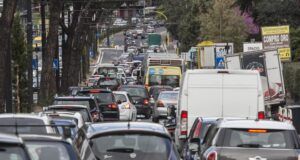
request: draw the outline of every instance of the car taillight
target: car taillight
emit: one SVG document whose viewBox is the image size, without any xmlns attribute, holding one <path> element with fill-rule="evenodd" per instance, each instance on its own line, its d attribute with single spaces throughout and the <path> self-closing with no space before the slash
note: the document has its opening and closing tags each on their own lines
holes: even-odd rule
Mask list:
<svg viewBox="0 0 300 160">
<path fill-rule="evenodd" d="M 265 114 L 262 110 L 261 112 L 258 112 L 258 119 L 265 119 Z"/>
<path fill-rule="evenodd" d="M 206 159 L 209 160 L 217 160 L 217 152 L 213 151 L 214 152 L 209 153 Z"/>
<path fill-rule="evenodd" d="M 148 99 L 144 99 L 143 103 L 146 105 L 150 104 L 149 103 L 149 100 Z"/>
<path fill-rule="evenodd" d="M 162 101 L 158 101 L 157 103 L 157 107 L 164 107 L 164 105 Z"/>
<path fill-rule="evenodd" d="M 187 127 L 188 123 L 188 112 L 183 110 L 181 113 L 181 135 L 187 135 L 187 129 L 188 125 Z"/>
<path fill-rule="evenodd" d="M 130 109 L 130 104 L 127 103 L 124 107 L 126 109 Z"/>
<path fill-rule="evenodd" d="M 117 105 L 113 103 L 113 104 L 108 105 L 109 109 L 110 108 L 116 109 L 117 107 Z"/>
</svg>

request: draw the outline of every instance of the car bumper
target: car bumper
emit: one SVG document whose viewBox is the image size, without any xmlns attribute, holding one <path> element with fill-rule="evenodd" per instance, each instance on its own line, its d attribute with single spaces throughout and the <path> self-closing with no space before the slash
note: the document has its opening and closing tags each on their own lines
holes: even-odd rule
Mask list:
<svg viewBox="0 0 300 160">
<path fill-rule="evenodd" d="M 137 113 L 139 115 L 150 115 L 152 110 L 150 106 L 138 105 L 136 105 Z"/>
<path fill-rule="evenodd" d="M 119 117 L 121 117 L 118 119 L 123 120 L 130 120 L 132 114 L 131 110 L 127 109 L 120 109 L 120 113 Z"/>
<path fill-rule="evenodd" d="M 117 111 L 104 111 L 106 112 L 102 112 L 102 113 L 104 120 L 104 121 L 119 120 L 119 112 Z"/>
</svg>

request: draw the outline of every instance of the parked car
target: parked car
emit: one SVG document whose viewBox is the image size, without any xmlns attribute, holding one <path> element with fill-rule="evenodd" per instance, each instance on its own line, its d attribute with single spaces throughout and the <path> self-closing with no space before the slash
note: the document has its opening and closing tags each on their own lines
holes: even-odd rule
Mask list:
<svg viewBox="0 0 300 160">
<path fill-rule="evenodd" d="M 27 150 L 22 139 L 18 136 L 17 135 L 0 133 L 0 145 L 1 143 L 0 150 L 0 159 L 7 160 L 14 160 L 14 159 L 19 160 L 31 160 L 31 159 Z M 12 158 L 13 156 L 13 159 Z"/>
<path fill-rule="evenodd" d="M 102 89 L 87 89 L 76 92 L 79 95 L 89 96 L 91 95 L 96 98 L 98 105 L 105 121 L 110 120 L 119 120 L 119 118 L 120 112 L 118 107 L 113 93 L 111 92 L 113 91 Z"/>
<path fill-rule="evenodd" d="M 139 85 L 123 85 L 117 90 L 120 91 L 124 91 L 128 92 L 128 93 L 132 98 L 134 102 L 134 104 L 137 110 L 137 114 L 139 115 L 143 115 L 146 119 L 149 119 L 151 117 L 152 111 L 149 100 L 150 100 L 150 95 L 149 97 L 148 91 L 145 86 Z"/>
<path fill-rule="evenodd" d="M 65 140 L 63 137 L 54 135 L 20 135 L 24 141 L 29 153 L 32 160 L 80 160 L 79 156 L 72 144 Z"/>
<path fill-rule="evenodd" d="M 139 122 L 118 122 L 116 123 L 106 123 L 90 124 L 80 130 L 79 129 L 77 140 L 75 140 L 75 145 L 82 159 L 87 160 L 101 159 L 120 160 L 138 159 L 139 160 L 179 160 L 180 158 L 176 148 L 167 130 L 161 125 L 151 123 Z"/>
<path fill-rule="evenodd" d="M 133 100 L 130 95 L 126 92 L 122 91 L 113 91 L 114 95 L 119 108 L 120 114 L 120 120 L 125 120 L 136 121 L 137 117 L 137 110 L 134 104 Z"/>
<path fill-rule="evenodd" d="M 244 117 L 265 119 L 265 109 L 264 100 L 260 78 L 258 71 L 242 70 L 223 70 L 217 69 L 213 70 L 209 69 L 200 69 L 198 70 L 188 70 L 185 74 L 182 84 L 179 97 L 180 100 L 178 106 L 177 126 L 175 132 L 175 140 L 177 145 L 180 150 L 189 133 L 189 131 L 195 119 L 200 116 L 203 117 Z"/>
<path fill-rule="evenodd" d="M 59 106 L 52 106 L 49 108 L 53 108 L 56 110 L 60 109 L 61 110 L 67 110 L 76 112 L 80 111 L 83 115 L 84 113 L 85 120 L 89 121 L 103 121 L 103 116 L 100 110 L 95 97 L 91 96 L 78 96 L 74 95 L 76 96 L 57 97 L 55 97 L 54 101 L 54 105 L 61 105 Z M 89 115 L 91 115 L 92 119 L 91 120 L 89 119 Z M 89 114 L 84 111 L 88 111 L 90 114 Z"/>
<path fill-rule="evenodd" d="M 192 141 L 198 138 L 199 142 L 198 144 L 201 148 L 201 145 L 207 132 L 209 128 L 212 124 L 216 124 L 219 118 L 207 117 L 200 117 L 196 118 L 191 129 L 188 137 L 183 147 L 182 154 L 184 160 L 194 160 L 196 152 L 192 152 L 189 148 L 189 144 L 192 143 L 196 143 Z"/>
<path fill-rule="evenodd" d="M 203 147 L 199 147 L 199 139 L 193 139 L 189 145 L 189 149 L 193 152 L 200 153 L 199 157 L 203 160 L 215 160 L 219 159 L 226 160 L 239 160 L 243 159 L 256 160 L 276 160 L 280 159 L 281 160 L 298 159 L 300 143 L 299 138 L 295 129 L 291 124 L 283 122 L 264 120 L 228 120 L 221 120 L 216 124 L 211 125 L 203 141 Z"/>
<path fill-rule="evenodd" d="M 153 109 L 153 120 L 154 122 L 158 122 L 160 118 L 166 119 L 168 114 L 168 108 L 173 107 L 171 106 L 177 107 L 178 103 L 178 93 L 180 92 L 174 91 L 161 91 L 159 95 Z"/>
<path fill-rule="evenodd" d="M 51 118 L 47 116 L 43 115 L 29 114 L 23 114 L 17 113 L 19 114 L 0 114 L 0 132 L 4 133 L 17 134 L 57 134 L 58 132 L 57 128 L 53 126 L 52 125 L 53 122 Z"/>
</svg>

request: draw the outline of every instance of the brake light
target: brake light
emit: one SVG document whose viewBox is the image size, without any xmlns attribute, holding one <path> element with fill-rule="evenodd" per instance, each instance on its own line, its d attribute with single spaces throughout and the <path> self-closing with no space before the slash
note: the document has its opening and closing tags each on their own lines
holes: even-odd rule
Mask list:
<svg viewBox="0 0 300 160">
<path fill-rule="evenodd" d="M 210 153 L 209 153 L 206 159 L 209 160 L 217 160 L 217 153 L 218 152 L 214 151 Z"/>
<path fill-rule="evenodd" d="M 188 112 L 184 110 L 181 112 L 181 135 L 187 135 L 188 120 Z"/>
<path fill-rule="evenodd" d="M 100 93 L 100 90 L 97 90 L 93 89 L 88 92 L 90 93 Z"/>
<path fill-rule="evenodd" d="M 149 103 L 148 99 L 144 99 L 143 103 L 146 105 L 150 104 Z"/>
<path fill-rule="evenodd" d="M 267 133 L 267 130 L 259 129 L 249 129 L 248 132 L 251 133 Z"/>
<path fill-rule="evenodd" d="M 164 105 L 162 101 L 158 101 L 157 103 L 157 107 L 164 107 Z"/>
<path fill-rule="evenodd" d="M 258 112 L 258 119 L 265 119 L 265 114 L 262 110 L 261 112 Z"/>
<path fill-rule="evenodd" d="M 113 103 L 113 104 L 108 105 L 109 108 L 113 108 L 113 109 L 117 108 L 117 105 Z"/>
</svg>

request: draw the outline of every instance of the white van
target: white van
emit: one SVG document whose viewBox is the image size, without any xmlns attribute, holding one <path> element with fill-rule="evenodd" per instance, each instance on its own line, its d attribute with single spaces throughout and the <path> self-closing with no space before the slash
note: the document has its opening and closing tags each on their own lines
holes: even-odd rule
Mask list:
<svg viewBox="0 0 300 160">
<path fill-rule="evenodd" d="M 187 137 L 194 121 L 198 117 L 235 117 L 242 118 L 240 117 L 257 118 L 264 118 L 265 113 L 264 100 L 261 81 L 259 73 L 257 71 L 243 70 L 228 70 L 206 69 L 199 69 L 195 70 L 188 70 L 183 77 L 179 97 L 177 121 L 177 124 L 175 132 L 175 141 L 180 150 L 183 142 Z"/>
</svg>

